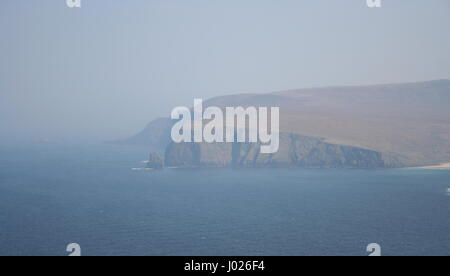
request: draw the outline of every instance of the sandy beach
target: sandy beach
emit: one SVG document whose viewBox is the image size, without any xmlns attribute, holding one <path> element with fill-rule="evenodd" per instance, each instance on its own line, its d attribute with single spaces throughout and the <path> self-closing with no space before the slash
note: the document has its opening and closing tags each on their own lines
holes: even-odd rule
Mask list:
<svg viewBox="0 0 450 276">
<path fill-rule="evenodd" d="M 439 165 L 431 166 L 420 167 L 418 168 L 425 169 L 450 169 L 450 163 L 443 163 Z"/>
</svg>

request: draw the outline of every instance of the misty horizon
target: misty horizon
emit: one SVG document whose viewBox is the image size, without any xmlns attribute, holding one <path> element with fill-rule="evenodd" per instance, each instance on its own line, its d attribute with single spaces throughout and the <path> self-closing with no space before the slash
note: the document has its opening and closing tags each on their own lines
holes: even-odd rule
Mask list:
<svg viewBox="0 0 450 276">
<path fill-rule="evenodd" d="M 7 0 L 2 2 L 0 12 L 0 28 L 4 42 L 0 46 L 1 65 L 0 94 L 0 129 L 2 141 L 69 141 L 102 142 L 127 137 L 139 131 L 155 118 L 168 117 L 175 106 L 190 104 L 194 98 L 209 99 L 218 96 L 246 93 L 263 93 L 313 87 L 345 86 L 416 82 L 450 78 L 450 37 L 445 35 L 450 22 L 448 1 L 385 1 L 382 9 L 367 9 L 365 1 L 355 0 L 338 3 L 324 0 L 311 2 L 287 1 L 282 4 L 275 4 L 268 1 L 228 2 L 192 1 L 188 5 L 182 1 L 134 1 L 130 3 L 84 1 L 82 9 L 68 9 L 63 1 L 55 0 L 39 3 Z"/>
</svg>

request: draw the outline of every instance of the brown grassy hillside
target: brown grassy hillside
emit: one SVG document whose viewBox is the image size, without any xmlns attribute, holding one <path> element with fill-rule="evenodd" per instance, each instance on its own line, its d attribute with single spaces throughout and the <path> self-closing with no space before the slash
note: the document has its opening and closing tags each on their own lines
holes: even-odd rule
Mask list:
<svg viewBox="0 0 450 276">
<path fill-rule="evenodd" d="M 282 132 L 296 133 L 304 136 L 319 137 L 323 138 L 330 143 L 360 147 L 394 155 L 399 158 L 406 165 L 426 165 L 450 162 L 450 80 L 440 80 L 427 82 L 366 86 L 332 87 L 293 90 L 264 94 L 242 94 L 214 98 L 205 102 L 205 106 L 213 105 L 222 107 L 229 106 L 279 106 L 281 113 L 280 123 Z M 151 123 L 148 128 L 138 135 L 132 138 L 133 141 L 143 141 L 159 134 L 154 131 Z"/>
</svg>

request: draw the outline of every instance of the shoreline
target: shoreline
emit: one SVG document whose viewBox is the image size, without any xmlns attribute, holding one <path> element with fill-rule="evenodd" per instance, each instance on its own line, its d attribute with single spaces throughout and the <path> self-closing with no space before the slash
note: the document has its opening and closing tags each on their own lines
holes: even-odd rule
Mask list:
<svg viewBox="0 0 450 276">
<path fill-rule="evenodd" d="M 429 166 L 416 167 L 419 169 L 433 169 L 446 170 L 446 169 L 450 170 L 450 163 L 443 163 L 439 165 Z"/>
</svg>

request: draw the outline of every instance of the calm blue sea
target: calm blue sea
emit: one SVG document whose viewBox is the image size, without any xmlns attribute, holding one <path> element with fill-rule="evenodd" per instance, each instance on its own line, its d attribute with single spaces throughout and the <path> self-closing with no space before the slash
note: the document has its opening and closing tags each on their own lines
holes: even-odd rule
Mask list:
<svg viewBox="0 0 450 276">
<path fill-rule="evenodd" d="M 323 170 L 319 169 L 297 170 L 282 169 L 272 170 L 193 170 L 131 171 L 132 167 L 142 167 L 147 155 L 146 149 L 105 145 L 80 146 L 58 145 L 36 145 L 0 148 L 0 255 L 67 255 L 66 246 L 70 243 L 80 243 L 84 255 L 365 255 L 368 243 L 380 243 L 383 255 L 450 255 L 450 198 L 446 191 L 450 186 L 450 171 L 402 169 L 390 170 Z"/>
</svg>

